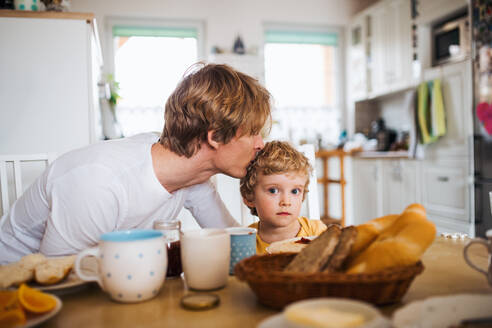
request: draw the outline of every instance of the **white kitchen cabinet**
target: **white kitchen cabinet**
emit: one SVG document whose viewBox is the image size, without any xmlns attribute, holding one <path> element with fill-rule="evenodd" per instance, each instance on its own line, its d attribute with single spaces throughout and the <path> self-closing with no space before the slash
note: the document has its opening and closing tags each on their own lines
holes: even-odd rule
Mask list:
<svg viewBox="0 0 492 328">
<path fill-rule="evenodd" d="M 354 223 L 355 225 L 363 223 L 371 219 L 381 216 L 383 212 L 382 205 L 382 192 L 383 188 L 381 174 L 381 160 L 353 158 L 353 195 Z"/>
<path fill-rule="evenodd" d="M 419 164 L 416 160 L 397 158 L 398 159 L 379 158 L 363 159 L 359 158 L 355 158 L 353 168 L 353 184 L 354 220 L 355 224 L 360 224 L 365 222 L 370 219 L 389 214 L 396 214 L 400 213 L 409 205 L 413 203 L 420 202 L 420 182 L 418 178 L 419 172 Z"/>
<path fill-rule="evenodd" d="M 353 20 L 349 28 L 348 37 L 348 61 L 347 59 L 348 95 L 350 100 L 355 101 L 366 98 L 368 93 L 367 74 L 367 60 L 366 56 L 367 36 L 367 15 L 360 15 Z"/>
<path fill-rule="evenodd" d="M 468 167 L 468 162 L 465 158 L 460 160 L 440 159 L 438 160 L 426 160 L 422 161 L 422 172 L 421 177 L 423 205 L 427 210 L 429 219 L 435 222 L 439 230 L 446 232 L 454 232 L 457 230 L 444 231 L 446 226 L 460 227 L 459 231 L 466 231 L 467 234 L 471 228 L 471 212 L 470 207 L 471 201 L 470 197 L 473 186 L 472 179 L 469 178 Z"/>
<path fill-rule="evenodd" d="M 411 85 L 412 50 L 411 49 L 411 24 L 410 1 L 406 0 L 386 0 L 378 3 L 367 10 L 370 32 L 368 38 L 370 79 L 368 79 L 369 85 L 370 96 L 373 97 L 403 89 Z"/>
<path fill-rule="evenodd" d="M 384 29 L 386 37 L 386 48 L 390 51 L 386 51 L 385 64 L 388 68 L 385 74 L 385 79 L 386 85 L 391 87 L 392 90 L 400 90 L 410 86 L 411 82 L 412 70 L 411 25 L 411 2 L 408 0 L 392 0 L 387 3 L 387 24 Z"/>
<path fill-rule="evenodd" d="M 441 79 L 443 100 L 446 116 L 446 126 L 447 130 L 446 135 L 439 139 L 435 142 L 424 147 L 424 153 L 426 158 L 467 158 L 472 156 L 471 151 L 473 134 L 472 119 L 473 104 L 472 103 L 472 83 L 471 62 L 469 60 L 457 63 L 445 65 L 424 70 L 424 80 L 429 81 L 435 79 Z"/>
<path fill-rule="evenodd" d="M 3 47 L 0 56 L 0 154 L 54 153 L 58 155 L 75 148 L 87 145 L 102 138 L 98 97 L 97 81 L 102 61 L 92 14 L 44 12 L 20 12 L 5 10 L 0 12 L 0 43 Z"/>
<path fill-rule="evenodd" d="M 383 188 L 382 199 L 383 215 L 388 214 L 395 214 L 400 213 L 409 205 L 413 203 L 419 202 L 418 184 L 417 173 L 418 167 L 416 162 L 412 160 L 402 159 L 384 159 L 382 162 L 382 180 Z"/>
</svg>

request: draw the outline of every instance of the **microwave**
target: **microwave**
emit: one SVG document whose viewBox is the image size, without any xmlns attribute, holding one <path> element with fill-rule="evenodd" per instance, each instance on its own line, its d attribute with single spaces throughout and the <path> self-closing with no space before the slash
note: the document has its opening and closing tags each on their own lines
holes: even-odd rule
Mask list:
<svg viewBox="0 0 492 328">
<path fill-rule="evenodd" d="M 464 60 L 470 56 L 471 48 L 471 42 L 470 27 L 468 15 L 464 15 L 449 20 L 433 27 L 432 32 L 432 65 L 434 66 L 441 65 L 446 63 Z"/>
</svg>

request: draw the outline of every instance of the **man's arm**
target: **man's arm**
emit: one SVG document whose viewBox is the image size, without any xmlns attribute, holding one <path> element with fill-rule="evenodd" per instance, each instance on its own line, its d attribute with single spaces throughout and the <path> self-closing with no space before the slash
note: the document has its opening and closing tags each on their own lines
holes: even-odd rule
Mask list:
<svg viewBox="0 0 492 328">
<path fill-rule="evenodd" d="M 77 253 L 86 248 L 96 245 L 101 234 L 112 231 L 116 228 L 118 221 L 126 214 L 126 193 L 121 184 L 108 168 L 94 165 L 77 168 L 58 178 L 49 185 L 50 193 L 51 210 L 46 225 L 46 229 L 40 244 L 40 251 L 49 256 L 59 256 Z"/>
<path fill-rule="evenodd" d="M 233 226 L 241 226 L 232 216 L 221 199 L 213 184 L 209 180 L 207 182 L 190 187 L 186 190 L 187 194 L 184 207 L 188 209 L 201 227 L 216 228 L 223 228 Z"/>
</svg>

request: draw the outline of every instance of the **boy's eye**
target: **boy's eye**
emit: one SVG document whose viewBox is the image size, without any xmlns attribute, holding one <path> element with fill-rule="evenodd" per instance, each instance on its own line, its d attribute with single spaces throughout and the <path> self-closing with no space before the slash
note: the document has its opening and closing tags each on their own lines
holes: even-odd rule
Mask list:
<svg viewBox="0 0 492 328">
<path fill-rule="evenodd" d="M 270 188 L 269 187 L 268 192 L 274 194 L 278 192 L 278 189 L 276 188 L 272 188 L 274 187 Z"/>
<path fill-rule="evenodd" d="M 295 188 L 297 189 L 293 189 L 292 192 L 291 190 L 292 194 L 296 195 L 301 193 L 302 192 L 299 188 Z"/>
</svg>

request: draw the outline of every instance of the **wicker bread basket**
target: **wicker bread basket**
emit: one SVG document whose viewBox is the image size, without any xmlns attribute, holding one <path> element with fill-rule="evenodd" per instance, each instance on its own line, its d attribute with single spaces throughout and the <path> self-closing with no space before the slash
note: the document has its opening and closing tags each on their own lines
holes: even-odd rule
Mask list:
<svg viewBox="0 0 492 328">
<path fill-rule="evenodd" d="M 414 278 L 423 271 L 424 267 L 421 262 L 411 266 L 399 268 L 395 268 L 372 274 L 355 274 L 351 275 L 340 273 L 289 273 L 281 271 L 293 258 L 296 253 L 279 253 L 281 254 L 256 255 L 245 259 L 236 264 L 235 273 L 237 278 L 248 283 L 250 287 L 256 295 L 260 303 L 276 309 L 280 309 L 293 302 L 305 299 L 319 297 L 336 297 L 357 299 L 380 305 L 398 302 L 406 292 Z"/>
</svg>

